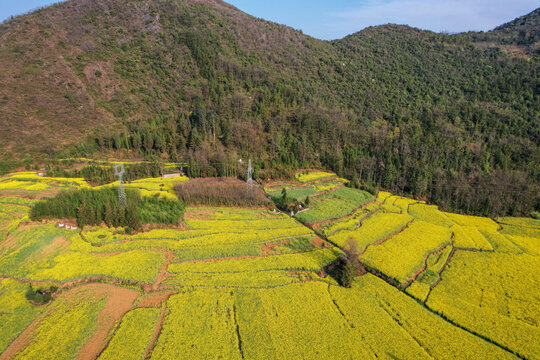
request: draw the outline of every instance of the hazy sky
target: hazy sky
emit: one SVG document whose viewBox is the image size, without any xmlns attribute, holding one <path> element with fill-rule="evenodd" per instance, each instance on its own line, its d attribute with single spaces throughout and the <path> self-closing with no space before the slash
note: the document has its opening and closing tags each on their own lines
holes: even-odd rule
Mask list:
<svg viewBox="0 0 540 360">
<path fill-rule="evenodd" d="M 390 23 L 404 24 L 429 30 L 454 32 L 488 30 L 534 10 L 540 6 L 540 0 L 227 0 L 231 4 L 252 15 L 300 29 L 305 33 L 321 39 L 336 39 L 360 30 L 368 26 Z M 59 1 L 49 0 L 0 0 L 0 21 L 16 15 Z"/>
</svg>

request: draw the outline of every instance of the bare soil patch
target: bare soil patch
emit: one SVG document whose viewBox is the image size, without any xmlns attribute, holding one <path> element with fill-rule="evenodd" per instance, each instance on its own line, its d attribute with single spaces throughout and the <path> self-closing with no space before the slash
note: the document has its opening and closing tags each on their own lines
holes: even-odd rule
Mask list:
<svg viewBox="0 0 540 360">
<path fill-rule="evenodd" d="M 68 247 L 70 243 L 66 238 L 62 236 L 59 236 L 54 239 L 52 243 L 41 249 L 41 251 L 38 257 L 45 257 L 54 253 L 62 250 L 67 248 Z"/>
<path fill-rule="evenodd" d="M 327 242 L 323 239 L 318 236 L 317 236 L 310 242 L 314 245 L 320 248 L 332 248 L 333 246 L 329 243 Z"/>
<path fill-rule="evenodd" d="M 206 209 L 203 208 L 199 209 L 188 211 L 184 214 L 184 218 L 187 219 L 194 219 L 207 220 L 209 215 L 213 215 L 217 212 L 216 211 L 215 209 Z"/>
<path fill-rule="evenodd" d="M 158 308 L 162 307 L 164 303 L 168 300 L 170 296 L 176 293 L 176 291 L 167 290 L 169 291 L 158 291 L 147 294 L 142 297 L 136 308 Z"/>
</svg>

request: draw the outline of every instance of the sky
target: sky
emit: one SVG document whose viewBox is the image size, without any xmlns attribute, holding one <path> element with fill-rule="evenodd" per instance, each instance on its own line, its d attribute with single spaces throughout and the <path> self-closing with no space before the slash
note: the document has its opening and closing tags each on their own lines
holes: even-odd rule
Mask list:
<svg viewBox="0 0 540 360">
<path fill-rule="evenodd" d="M 365 27 L 390 23 L 404 24 L 437 32 L 489 31 L 495 27 L 532 11 L 540 6 L 540 0 L 225 0 L 250 15 L 290 26 L 316 38 L 327 40 L 337 39 L 361 30 Z M 0 21 L 58 1 L 50 0 L 0 0 Z"/>
</svg>

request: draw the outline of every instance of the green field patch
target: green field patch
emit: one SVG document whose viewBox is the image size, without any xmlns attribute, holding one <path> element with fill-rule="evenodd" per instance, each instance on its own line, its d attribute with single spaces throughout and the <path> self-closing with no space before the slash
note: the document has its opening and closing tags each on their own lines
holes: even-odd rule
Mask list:
<svg viewBox="0 0 540 360">
<path fill-rule="evenodd" d="M 373 196 L 367 192 L 345 187 L 332 192 L 328 193 L 312 198 L 308 210 L 298 213 L 295 217 L 299 220 L 306 223 L 315 223 L 326 220 L 339 218 L 349 214 L 358 208 L 373 200 Z"/>
</svg>

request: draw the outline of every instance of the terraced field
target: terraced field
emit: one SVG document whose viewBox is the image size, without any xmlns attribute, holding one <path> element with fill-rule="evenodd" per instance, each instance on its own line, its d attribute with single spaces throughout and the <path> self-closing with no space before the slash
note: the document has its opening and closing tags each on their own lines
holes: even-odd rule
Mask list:
<svg viewBox="0 0 540 360">
<path fill-rule="evenodd" d="M 431 205 L 381 192 L 376 197 L 357 190 L 343 187 L 344 182 L 328 172 L 300 173 L 293 184 L 274 183 L 264 189 L 271 195 L 283 186 L 300 190 L 314 186 L 309 209 L 293 216 L 265 209 L 188 207 L 181 226 L 149 229 L 128 235 L 124 229 L 98 226 L 72 230 L 57 227 L 57 220 L 38 223 L 28 221 L 29 208 L 37 198 L 52 196 L 60 189 L 89 186 L 79 180 L 38 178 L 26 173 L 0 178 L 0 183 L 24 182 L 23 191 L 9 184 L 0 197 L 0 359 L 58 359 L 336 359 L 540 359 L 539 277 L 540 221 L 520 218 L 489 219 L 444 213 Z M 339 247 L 351 238 L 357 242 L 361 260 L 370 272 L 356 279 L 351 289 L 341 287 L 325 270 L 340 257 Z M 31 289 L 58 287 L 51 302 L 40 306 L 26 298 Z M 160 182 L 150 179 L 139 183 L 148 185 Z M 148 187 L 148 191 L 165 192 Z"/>
</svg>

